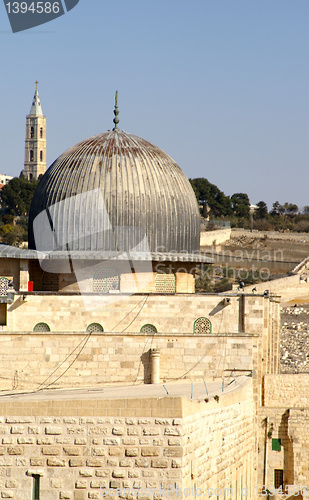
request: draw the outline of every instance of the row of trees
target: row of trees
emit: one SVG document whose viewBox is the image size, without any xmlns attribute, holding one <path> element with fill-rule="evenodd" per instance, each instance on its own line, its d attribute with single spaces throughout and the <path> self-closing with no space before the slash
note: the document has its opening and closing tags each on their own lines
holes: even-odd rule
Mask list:
<svg viewBox="0 0 309 500">
<path fill-rule="evenodd" d="M 289 230 L 309 232 L 309 206 L 305 206 L 301 212 L 296 204 L 288 203 L 280 204 L 279 201 L 274 202 L 269 212 L 267 205 L 264 201 L 257 202 L 257 207 L 254 211 L 250 212 L 250 201 L 247 193 L 235 193 L 230 197 L 225 195 L 216 185 L 212 184 L 205 178 L 198 178 L 194 179 L 190 179 L 191 184 L 195 193 L 201 209 L 202 216 L 206 218 L 217 219 L 230 220 L 232 226 L 250 228 L 253 220 L 255 229 L 266 230 Z"/>
<path fill-rule="evenodd" d="M 248 217 L 250 210 L 250 202 L 247 194 L 243 193 L 236 193 L 231 197 L 227 196 L 215 185 L 211 183 L 205 178 L 197 178 L 195 179 L 189 179 L 198 201 L 203 206 L 202 211 L 202 215 L 206 218 L 209 214 L 213 217 L 227 217 L 235 215 L 238 217 Z"/>
</svg>

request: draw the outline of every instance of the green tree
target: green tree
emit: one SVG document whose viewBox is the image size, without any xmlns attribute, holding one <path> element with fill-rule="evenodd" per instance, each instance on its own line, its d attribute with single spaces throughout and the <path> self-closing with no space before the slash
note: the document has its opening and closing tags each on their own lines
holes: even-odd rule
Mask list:
<svg viewBox="0 0 309 500">
<path fill-rule="evenodd" d="M 241 217 L 249 217 L 250 209 L 250 202 L 247 194 L 243 193 L 236 193 L 232 195 L 231 200 L 233 210 L 236 216 Z"/>
<path fill-rule="evenodd" d="M 285 203 L 284 206 L 285 206 L 287 215 L 293 216 L 297 214 L 299 210 L 298 206 L 295 204 L 289 203 Z"/>
<path fill-rule="evenodd" d="M 270 213 L 270 215 L 275 216 L 279 216 L 281 211 L 282 207 L 279 202 L 280 201 L 277 201 L 273 203 L 272 209 Z"/>
<path fill-rule="evenodd" d="M 2 204 L 7 210 L 8 214 L 15 216 L 28 215 L 32 199 L 36 188 L 38 184 L 38 181 L 29 181 L 23 178 L 13 178 L 9 183 L 2 188 L 1 193 L 1 200 Z"/>
<path fill-rule="evenodd" d="M 261 201 L 257 203 L 257 206 L 258 208 L 255 213 L 256 213 L 256 218 L 261 219 L 262 219 L 266 218 L 268 214 L 268 210 L 267 205 L 264 201 Z"/>
<path fill-rule="evenodd" d="M 189 179 L 197 198 L 198 202 L 203 205 L 203 214 L 205 217 L 208 213 L 207 206 L 210 210 L 210 215 L 218 217 L 223 216 L 228 216 L 233 214 L 231 206 L 231 202 L 230 198 L 223 193 L 216 185 L 210 183 L 207 179 L 203 178 L 197 178 L 193 179 Z"/>
</svg>

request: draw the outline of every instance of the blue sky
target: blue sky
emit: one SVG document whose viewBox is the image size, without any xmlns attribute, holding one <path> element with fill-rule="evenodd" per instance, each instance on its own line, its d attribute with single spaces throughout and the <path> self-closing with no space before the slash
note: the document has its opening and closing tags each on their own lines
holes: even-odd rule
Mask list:
<svg viewBox="0 0 309 500">
<path fill-rule="evenodd" d="M 270 207 L 274 201 L 296 203 L 301 207 L 309 204 L 309 162 L 308 141 L 309 119 L 309 49 L 309 0 L 116 0 L 80 0 L 79 4 L 67 14 L 38 28 L 15 34 L 11 32 L 3 3 L 0 4 L 1 77 L 0 81 L 1 111 L 0 115 L 1 173 L 19 176 L 24 160 L 25 116 L 29 113 L 37 78 L 44 113 L 47 117 L 47 151 L 48 165 L 65 150 L 81 140 L 112 128 L 115 89 L 119 90 L 120 128 L 151 141 L 173 157 L 188 177 L 205 177 L 229 195 L 239 191 L 247 193 L 252 204 L 264 199 Z"/>
</svg>

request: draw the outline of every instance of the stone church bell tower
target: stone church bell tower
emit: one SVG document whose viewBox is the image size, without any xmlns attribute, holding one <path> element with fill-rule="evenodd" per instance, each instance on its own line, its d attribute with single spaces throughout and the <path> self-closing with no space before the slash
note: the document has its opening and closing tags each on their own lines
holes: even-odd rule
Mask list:
<svg viewBox="0 0 309 500">
<path fill-rule="evenodd" d="M 38 82 L 36 82 L 36 88 L 32 104 L 29 115 L 27 115 L 26 120 L 25 157 L 23 175 L 29 180 L 37 180 L 40 175 L 45 173 L 46 169 L 46 118 L 43 114 L 38 89 Z"/>
</svg>

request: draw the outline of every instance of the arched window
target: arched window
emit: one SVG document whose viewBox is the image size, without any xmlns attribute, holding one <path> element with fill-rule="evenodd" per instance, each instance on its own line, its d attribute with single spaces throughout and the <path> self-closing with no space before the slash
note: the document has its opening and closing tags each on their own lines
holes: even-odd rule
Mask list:
<svg viewBox="0 0 309 500">
<path fill-rule="evenodd" d="M 30 138 L 34 138 L 34 127 L 32 126 L 30 130 Z"/>
<path fill-rule="evenodd" d="M 120 278 L 119 274 L 116 270 L 111 268 L 103 267 L 96 272 L 93 278 L 93 292 L 107 292 L 111 290 L 120 290 Z"/>
<path fill-rule="evenodd" d="M 34 151 L 32 150 L 30 150 L 30 161 L 33 162 L 34 160 Z"/>
<path fill-rule="evenodd" d="M 8 278 L 4 277 L 0 277 L 0 296 L 3 297 L 7 296 L 8 292 L 8 289 L 10 280 Z"/>
<path fill-rule="evenodd" d="M 29 180 L 32 180 L 33 179 L 33 175 L 31 172 L 29 175 Z"/>
<path fill-rule="evenodd" d="M 154 325 L 150 324 L 146 324 L 141 328 L 140 332 L 143 333 L 157 333 L 157 329 Z"/>
<path fill-rule="evenodd" d="M 40 137 L 42 140 L 43 136 L 43 127 L 41 127 L 40 130 Z"/>
<path fill-rule="evenodd" d="M 166 267 L 161 269 L 157 272 L 155 279 L 155 291 L 159 293 L 175 293 L 176 291 L 176 278 L 174 272 L 169 268 Z"/>
<path fill-rule="evenodd" d="M 40 154 L 40 160 L 42 163 L 43 159 L 43 152 L 41 149 Z"/>
<path fill-rule="evenodd" d="M 104 330 L 101 324 L 97 323 L 93 323 L 88 326 L 86 331 L 89 333 L 96 332 L 104 332 Z"/>
<path fill-rule="evenodd" d="M 203 334 L 210 334 L 212 330 L 212 326 L 210 321 L 208 318 L 200 317 L 202 318 L 198 318 L 194 323 L 194 333 Z"/>
<path fill-rule="evenodd" d="M 49 332 L 51 331 L 49 325 L 47 323 L 41 322 L 35 325 L 33 329 L 34 332 Z"/>
</svg>

